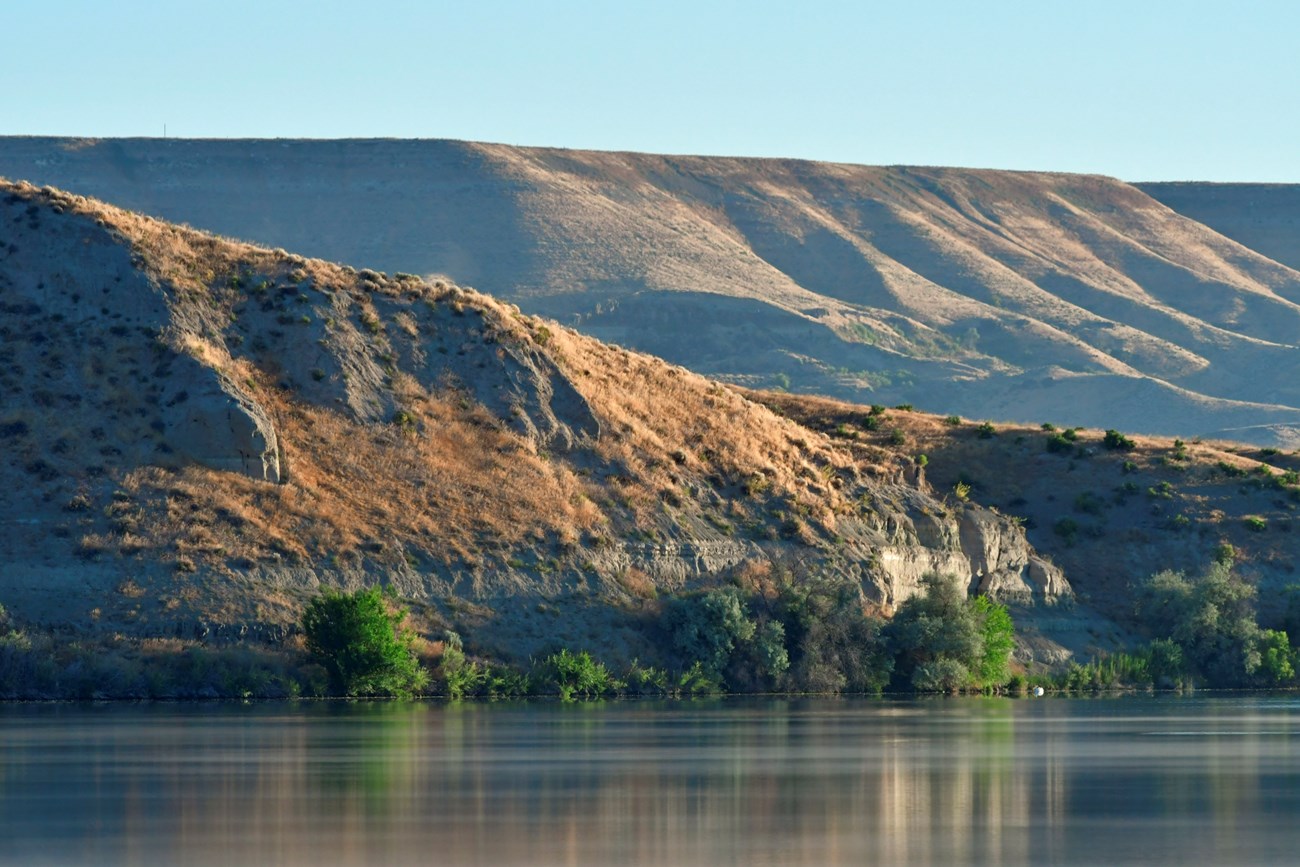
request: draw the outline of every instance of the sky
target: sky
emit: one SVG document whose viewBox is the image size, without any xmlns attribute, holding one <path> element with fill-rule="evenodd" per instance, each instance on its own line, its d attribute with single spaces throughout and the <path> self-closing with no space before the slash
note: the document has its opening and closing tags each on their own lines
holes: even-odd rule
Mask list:
<svg viewBox="0 0 1300 867">
<path fill-rule="evenodd" d="M 0 135 L 343 138 L 348 137 L 452 138 L 523 145 L 670 153 L 804 158 L 864 164 L 910 164 L 1101 173 L 1132 181 L 1177 180 L 1300 182 L 1300 4 L 1289 2 L 1038 1 L 1032 2 L 763 2 L 643 2 L 328 0 L 10 0 L 4 3 L 5 49 L 0 55 Z"/>
</svg>

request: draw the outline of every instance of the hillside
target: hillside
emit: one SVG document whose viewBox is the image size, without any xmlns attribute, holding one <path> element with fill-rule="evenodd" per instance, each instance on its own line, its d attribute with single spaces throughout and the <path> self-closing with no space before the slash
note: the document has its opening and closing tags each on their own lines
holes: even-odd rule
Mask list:
<svg viewBox="0 0 1300 867">
<path fill-rule="evenodd" d="M 1221 234 L 1292 269 L 1300 269 L 1300 184 L 1278 184 L 1165 182 L 1133 184 L 1139 189 L 1182 215 L 1201 223 Z"/>
<path fill-rule="evenodd" d="M 221 141 L 0 139 L 0 173 L 60 186 L 206 229 L 359 265 L 420 274 L 444 274 L 593 335 L 736 384 L 825 394 L 863 403 L 911 403 L 937 412 L 1026 423 L 1042 420 L 1173 436 L 1223 437 L 1291 448 L 1300 445 L 1300 410 L 1295 343 L 1300 317 L 1300 277 L 1287 254 L 1292 223 L 1285 188 L 1243 223 L 1235 202 L 1200 208 L 1170 185 L 1137 186 L 1093 176 L 567 151 L 444 141 Z"/>
<path fill-rule="evenodd" d="M 384 584 L 415 607 L 418 629 L 431 639 L 452 628 L 488 656 L 521 659 L 555 642 L 579 642 L 616 660 L 662 654 L 642 625 L 669 594 L 725 583 L 762 591 L 784 581 L 848 580 L 865 608 L 886 612 L 913 594 L 927 571 L 957 575 L 969 588 L 1017 604 L 1029 633 L 1039 611 L 1053 632 L 1022 648 L 1024 661 L 1060 659 L 1081 636 L 1054 611 L 1073 596 L 1065 576 L 1030 547 L 1016 522 L 982 506 L 937 494 L 918 478 L 912 460 L 807 428 L 734 390 L 657 359 L 613 347 L 454 284 L 351 268 L 219 238 L 48 188 L 0 181 L 0 384 L 8 397 L 0 414 L 0 531 L 6 551 L 0 601 L 19 622 L 64 633 L 206 640 L 284 639 L 319 588 Z M 1069 617 L 1086 621 L 1090 609 L 1079 605 Z"/>
<path fill-rule="evenodd" d="M 1134 586 L 1160 568 L 1196 573 L 1219 551 L 1231 547 L 1237 567 L 1250 576 L 1258 591 L 1263 619 L 1276 621 L 1285 611 L 1288 588 L 1296 584 L 1300 499 L 1300 458 L 1296 454 L 1226 442 L 1138 436 L 1108 437 L 1106 431 L 1058 426 L 1049 421 L 1035 426 L 987 425 L 970 419 L 879 407 L 875 412 L 827 399 L 750 391 L 749 396 L 806 427 L 868 447 L 881 455 L 923 462 L 922 477 L 937 491 L 951 493 L 963 485 L 969 497 L 1014 518 L 1025 528 L 1031 544 L 1067 574 L 1079 597 L 1121 623 L 1131 619 Z"/>
</svg>

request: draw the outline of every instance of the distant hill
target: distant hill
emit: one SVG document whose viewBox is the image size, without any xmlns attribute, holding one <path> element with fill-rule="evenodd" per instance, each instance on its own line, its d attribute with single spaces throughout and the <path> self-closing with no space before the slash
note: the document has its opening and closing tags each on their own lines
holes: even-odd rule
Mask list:
<svg viewBox="0 0 1300 867">
<path fill-rule="evenodd" d="M 1025 423 L 1044 419 L 1157 434 L 1229 438 L 1290 447 L 1300 446 L 1300 389 L 1296 345 L 1300 327 L 1300 277 L 1286 251 L 1293 219 L 1286 188 L 1273 190 L 1253 218 L 1232 218 L 1238 196 L 1209 200 L 1185 186 L 1137 186 L 1093 176 L 570 151 L 443 141 L 229 141 L 0 138 L 0 174 L 56 185 L 224 234 L 394 272 L 447 275 L 591 334 L 738 384 L 825 394 L 861 402 L 908 402 L 934 411 Z"/>
<path fill-rule="evenodd" d="M 1202 223 L 1225 236 L 1292 269 L 1300 269 L 1300 184 L 1207 183 L 1201 182 L 1167 182 L 1163 183 L 1138 183 L 1134 186 L 1184 216 Z"/>
</svg>

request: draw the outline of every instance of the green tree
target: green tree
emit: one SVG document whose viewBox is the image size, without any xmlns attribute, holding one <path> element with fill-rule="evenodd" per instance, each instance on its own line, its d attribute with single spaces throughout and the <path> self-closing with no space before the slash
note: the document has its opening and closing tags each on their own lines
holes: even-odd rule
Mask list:
<svg viewBox="0 0 1300 867">
<path fill-rule="evenodd" d="M 707 669 L 717 674 L 724 673 L 737 646 L 752 641 L 757 628 L 737 590 L 728 588 L 677 600 L 668 613 L 668 625 L 676 651 L 688 662 L 700 662 Z"/>
<path fill-rule="evenodd" d="M 981 596 L 969 600 L 955 577 L 930 574 L 923 579 L 924 592 L 905 601 L 884 630 L 895 660 L 895 683 L 921 691 L 953 691 L 1001 686 L 1009 679 L 1009 660 L 1015 636 L 1007 608 Z"/>
<path fill-rule="evenodd" d="M 1296 674 L 1295 667 L 1296 657 L 1286 631 L 1265 630 L 1261 632 L 1257 648 L 1260 659 L 1255 675 L 1256 682 L 1263 686 L 1270 687 L 1284 686 L 1294 682 Z"/>
<path fill-rule="evenodd" d="M 900 685 L 923 691 L 949 691 L 969 686 L 971 668 L 982 655 L 982 638 L 963 591 L 953 577 L 931 574 L 923 578 L 924 592 L 903 602 L 886 628 L 886 636 L 895 658 L 895 681 Z"/>
<path fill-rule="evenodd" d="M 1230 560 L 1220 559 L 1211 563 L 1201 575 L 1191 579 L 1179 572 L 1164 571 L 1152 576 L 1140 589 L 1138 596 L 1138 615 L 1156 637 L 1171 640 L 1182 652 L 1186 668 L 1213 687 L 1239 687 L 1259 684 L 1278 685 L 1294 678 L 1294 671 L 1284 680 L 1290 656 L 1289 639 L 1283 647 L 1281 640 L 1287 634 L 1261 630 L 1256 619 L 1254 588 L 1235 575 Z"/>
<path fill-rule="evenodd" d="M 983 647 L 975 674 L 980 688 L 992 688 L 1002 686 L 1010 679 L 1009 663 L 1014 646 L 1014 628 L 1008 608 L 981 595 L 975 598 L 969 603 L 981 633 Z"/>
<path fill-rule="evenodd" d="M 426 685 L 429 676 L 419 663 L 413 648 L 415 634 L 402 626 L 407 611 L 392 604 L 378 587 L 347 593 L 329 590 L 309 603 L 301 621 L 308 650 L 329 673 L 333 690 L 339 694 L 354 696 L 389 695 L 410 695 Z"/>
<path fill-rule="evenodd" d="M 863 612 L 860 587 L 849 582 L 812 582 L 789 586 L 783 590 L 781 617 L 784 623 L 790 655 L 790 679 L 795 688 L 817 692 L 849 692 L 878 693 L 888 684 L 893 668 L 893 660 L 881 636 L 881 621 Z"/>
</svg>

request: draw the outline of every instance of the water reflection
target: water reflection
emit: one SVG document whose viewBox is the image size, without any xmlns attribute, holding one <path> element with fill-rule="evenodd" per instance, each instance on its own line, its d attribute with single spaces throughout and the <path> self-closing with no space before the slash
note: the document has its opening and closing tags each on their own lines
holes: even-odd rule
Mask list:
<svg viewBox="0 0 1300 867">
<path fill-rule="evenodd" d="M 323 704 L 226 706 L 4 707 L 0 713 L 0 861 L 6 864 L 80 863 L 293 864 L 824 864 L 1260 863 L 1289 861 L 1300 842 L 1300 759 L 1292 754 L 1297 705 L 1292 699 L 1218 699 L 841 701 L 786 700 L 564 705 Z"/>
</svg>

